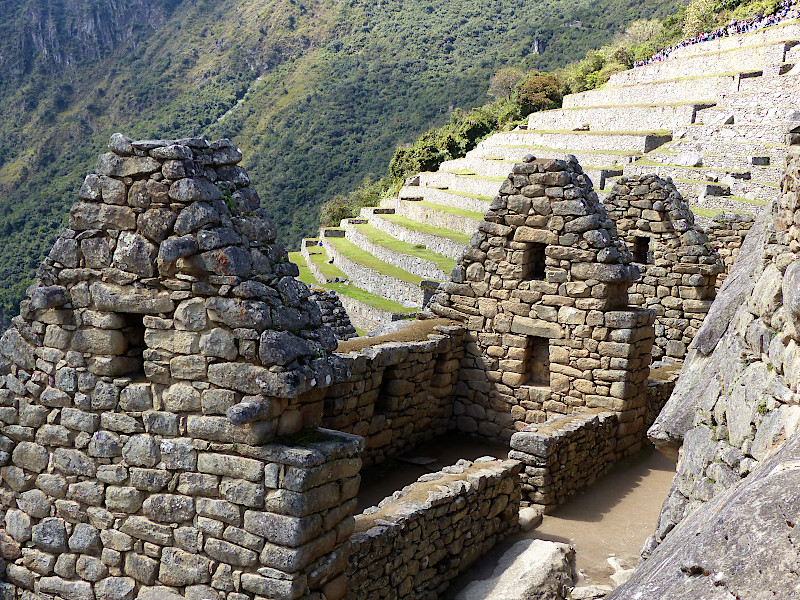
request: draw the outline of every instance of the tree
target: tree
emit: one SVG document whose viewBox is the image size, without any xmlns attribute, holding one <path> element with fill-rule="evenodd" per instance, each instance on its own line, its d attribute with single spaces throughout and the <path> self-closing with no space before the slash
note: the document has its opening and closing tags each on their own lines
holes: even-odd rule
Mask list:
<svg viewBox="0 0 800 600">
<path fill-rule="evenodd" d="M 501 99 L 509 96 L 524 77 L 524 73 L 519 68 L 508 67 L 499 70 L 494 74 L 490 80 L 489 88 L 487 94 L 498 99 Z"/>
<path fill-rule="evenodd" d="M 683 29 L 686 37 L 693 37 L 703 32 L 713 30 L 716 26 L 718 3 L 714 0 L 691 0 L 686 10 Z"/>
</svg>

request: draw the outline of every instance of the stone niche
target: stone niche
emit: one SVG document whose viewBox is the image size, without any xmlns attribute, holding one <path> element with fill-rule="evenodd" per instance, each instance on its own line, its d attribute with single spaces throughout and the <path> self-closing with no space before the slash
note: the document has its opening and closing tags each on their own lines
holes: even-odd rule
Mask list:
<svg viewBox="0 0 800 600">
<path fill-rule="evenodd" d="M 19 597 L 29 592 L 73 600 L 129 600 L 149 586 L 165 585 L 196 598 L 320 598 L 319 592 L 343 575 L 360 470 L 362 438 L 319 429 L 326 387 L 347 369 L 331 352 L 337 344 L 285 250 L 239 162 L 242 153 L 228 140 L 132 141 L 117 133 L 80 190 L 80 201 L 71 209 L 69 226 L 59 237 L 0 344 L 4 361 L 0 385 L 3 532 L 0 548 L 8 563 L 8 580 Z"/>
<path fill-rule="evenodd" d="M 586 408 L 604 408 L 620 414 L 619 436 L 626 440 L 621 447 L 643 431 L 644 402 L 653 340 L 654 311 L 629 306 L 628 289 L 640 272 L 576 160 L 528 160 L 515 166 L 495 199 L 460 262 L 431 303 L 433 313 L 464 322 L 467 329 L 466 349 L 455 394 L 454 412 L 459 430 L 493 438 L 507 439 L 527 425 Z"/>
<path fill-rule="evenodd" d="M 708 236 L 695 225 L 694 215 L 671 181 L 662 179 L 654 174 L 620 178 L 604 201 L 610 218 L 614 221 L 619 235 L 631 250 L 634 262 L 641 272 L 641 278 L 633 283 L 629 291 L 629 304 L 656 310 L 654 358 L 669 357 L 683 360 L 688 347 L 701 325 L 716 295 L 716 278 L 724 269 L 723 261 L 710 243 Z"/>
</svg>

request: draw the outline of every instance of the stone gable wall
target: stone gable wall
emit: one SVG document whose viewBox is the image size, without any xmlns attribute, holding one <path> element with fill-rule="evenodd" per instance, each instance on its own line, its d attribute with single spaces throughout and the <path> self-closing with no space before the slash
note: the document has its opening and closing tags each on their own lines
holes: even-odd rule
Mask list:
<svg viewBox="0 0 800 600">
<path fill-rule="evenodd" d="M 352 554 L 349 568 L 350 582 L 347 600 L 365 600 L 373 598 L 395 598 L 399 600 L 425 599 L 440 596 L 454 578 L 516 528 L 520 504 L 519 463 L 511 460 L 480 459 L 474 463 L 463 460 L 437 473 L 428 474 L 355 518 L 356 533 L 352 536 Z"/>
<path fill-rule="evenodd" d="M 619 235 L 633 253 L 634 261 L 641 273 L 641 278 L 632 284 L 629 293 L 630 304 L 656 310 L 654 360 L 662 357 L 683 358 L 690 343 L 701 325 L 716 294 L 716 276 L 724 269 L 722 261 L 706 234 L 695 226 L 693 214 L 673 184 L 653 174 L 621 178 L 612 188 L 604 203 Z"/>
<path fill-rule="evenodd" d="M 171 586 L 190 596 L 233 600 L 319 598 L 318 591 L 343 574 L 360 471 L 362 438 L 319 429 L 326 386 L 347 375 L 345 366 L 331 353 L 337 342 L 288 257 L 238 162 L 242 154 L 228 140 L 133 141 L 115 134 L 93 173 L 86 178 L 66 229 L 59 237 L 10 327 L 0 339 L 3 368 L 0 378 L 0 445 L 4 454 L 0 475 L 4 530 L 0 534 L 0 548 L 18 597 L 30 593 L 73 600 L 130 600 L 152 585 Z"/>
<path fill-rule="evenodd" d="M 724 212 L 715 216 L 710 224 L 704 230 L 710 242 L 723 261 L 724 270 L 716 276 L 716 286 L 718 291 L 733 266 L 747 234 L 755 222 L 755 218 L 750 215 Z"/>
<path fill-rule="evenodd" d="M 459 430 L 504 440 L 530 423 L 542 423 L 555 414 L 567 414 L 589 407 L 602 407 L 619 412 L 627 430 L 621 438 L 643 428 L 644 395 L 649 369 L 655 313 L 628 307 L 628 287 L 639 274 L 626 247 L 614 233 L 614 227 L 576 161 L 536 160 L 528 156 L 528 162 L 516 165 L 492 204 L 450 282 L 443 284 L 431 303 L 432 312 L 464 322 L 467 328 L 466 347 L 454 409 Z"/>
</svg>

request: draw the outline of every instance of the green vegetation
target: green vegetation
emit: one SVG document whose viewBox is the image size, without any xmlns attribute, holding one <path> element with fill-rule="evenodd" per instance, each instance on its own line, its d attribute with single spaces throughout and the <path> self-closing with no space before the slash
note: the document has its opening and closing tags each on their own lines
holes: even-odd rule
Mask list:
<svg viewBox="0 0 800 600">
<path fill-rule="evenodd" d="M 419 232 L 424 234 L 436 236 L 448 239 L 465 244 L 469 243 L 470 235 L 464 234 L 422 223 L 417 222 L 400 215 L 386 214 L 388 215 L 380 215 L 380 218 L 387 220 L 397 225 L 406 229 Z"/>
<path fill-rule="evenodd" d="M 380 230 L 368 224 L 361 224 L 354 226 L 373 243 L 392 251 L 416 257 L 433 263 L 441 270 L 448 275 L 456 265 L 456 261 L 452 259 L 433 252 L 422 246 L 413 245 L 399 240 Z"/>
<path fill-rule="evenodd" d="M 446 213 L 480 222 L 483 221 L 484 213 L 457 208 L 445 205 L 438 204 L 426 201 L 417 201 L 418 204 L 428 209 Z"/>
<path fill-rule="evenodd" d="M 42 0 L 8 0 L 0 3 L 0 231 L 0 320 L 7 323 L 76 198 L 77 188 L 114 131 L 135 137 L 229 136 L 244 150 L 246 167 L 265 205 L 277 222 L 280 240 L 292 248 L 318 227 L 318 210 L 323 201 L 353 189 L 369 175 L 378 182 L 398 145 L 411 143 L 431 127 L 455 123 L 456 134 L 472 143 L 491 125 L 519 118 L 512 100 L 493 98 L 497 111 L 469 116 L 471 108 L 485 104 L 490 77 L 504 67 L 518 67 L 524 72 L 552 70 L 609 41 L 622 24 L 637 18 L 662 18 L 674 11 L 678 0 L 539 0 L 529 3 L 499 0 L 429 2 L 405 0 L 131 0 L 122 4 L 108 0 L 49 2 Z M 534 85 L 516 90 L 516 102 L 534 106 L 553 98 Z M 426 156 L 410 152 L 400 171 Z M 391 193 L 392 180 L 379 193 Z"/>
<path fill-rule="evenodd" d="M 422 278 L 400 268 L 389 264 L 377 258 L 368 252 L 360 248 L 345 238 L 326 238 L 327 242 L 343 257 L 351 260 L 366 268 L 372 269 L 389 277 L 393 277 L 400 280 L 415 285 L 419 285 L 423 278 Z"/>
<path fill-rule="evenodd" d="M 289 252 L 289 259 L 299 267 L 299 279 L 311 287 L 321 288 L 331 290 L 378 309 L 394 314 L 410 314 L 418 311 L 418 309 L 405 307 L 400 304 L 370 293 L 345 283 L 339 283 L 319 284 L 306 264 L 301 252 Z M 321 257 L 320 262 L 330 268 L 329 273 L 335 270 L 340 278 L 346 278 L 345 274 L 332 265 L 326 265 L 324 251 L 320 254 L 311 254 L 312 260 L 319 266 L 315 259 L 316 255 Z"/>
</svg>

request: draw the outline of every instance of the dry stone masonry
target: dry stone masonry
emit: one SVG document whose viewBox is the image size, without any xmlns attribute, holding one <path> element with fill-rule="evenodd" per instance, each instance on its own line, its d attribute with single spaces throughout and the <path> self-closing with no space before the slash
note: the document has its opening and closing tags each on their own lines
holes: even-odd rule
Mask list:
<svg viewBox="0 0 800 600">
<path fill-rule="evenodd" d="M 346 311 L 338 295 L 333 291 L 320 288 L 311 288 L 310 299 L 314 301 L 319 307 L 322 317 L 322 323 L 330 328 L 337 340 L 347 340 L 357 337 L 356 329 L 354 328 Z"/>
<path fill-rule="evenodd" d="M 415 445 L 445 433 L 451 426 L 453 409 L 452 394 L 458 382 L 460 363 L 464 353 L 464 327 L 438 325 L 427 341 L 382 343 L 360 351 L 338 355 L 351 375 L 328 388 L 325 398 L 323 426 L 365 437 L 365 449 L 363 457 L 365 465 L 372 465 L 411 449 Z"/>
<path fill-rule="evenodd" d="M 400 598 L 425 600 L 440 597 L 454 578 L 487 552 L 508 533 L 516 528 L 519 516 L 520 492 L 518 476 L 521 464 L 513 460 L 503 461 L 487 458 L 473 462 L 462 460 L 440 472 L 424 475 L 415 483 L 402 489 L 356 517 L 352 556 L 348 572 L 350 576 L 350 592 L 347 599 L 362 600 L 382 598 Z"/>
<path fill-rule="evenodd" d="M 684 358 L 687 348 L 700 326 L 716 294 L 715 278 L 723 269 L 722 261 L 709 242 L 708 236 L 696 227 L 693 214 L 671 181 L 662 179 L 654 174 L 620 178 L 614 185 L 604 202 L 620 236 L 631 250 L 634 262 L 641 271 L 641 278 L 631 286 L 629 300 L 632 305 L 641 306 L 656 311 L 654 359 L 663 357 Z"/>
<path fill-rule="evenodd" d="M 795 518 L 798 500 L 796 492 L 800 413 L 800 349 L 798 231 L 798 192 L 800 188 L 800 155 L 795 145 L 772 215 L 762 215 L 750 229 L 734 266 L 691 347 L 672 396 L 648 434 L 654 442 L 668 451 L 680 450 L 677 472 L 653 534 L 643 550 L 644 562 L 627 584 L 616 590 L 610 597 L 728 598 L 790 597 L 798 587 Z"/>
<path fill-rule="evenodd" d="M 343 577 L 360 467 L 361 438 L 320 429 L 326 388 L 346 367 L 331 353 L 337 342 L 288 257 L 239 163 L 242 154 L 227 140 L 132 141 L 117 133 L 80 190 L 81 201 L 71 210 L 69 227 L 59 237 L 13 323 L 0 340 L 3 369 L 0 383 L 3 513 L 2 554 L 8 562 L 7 578 L 21 598 L 30 593 L 70 600 L 129 600 L 150 586 L 169 586 L 191 597 L 245 600 L 258 597 L 319 599 L 321 591 Z"/>
<path fill-rule="evenodd" d="M 639 447 L 635 439 L 643 427 L 644 399 L 652 348 L 654 311 L 628 307 L 628 286 L 640 274 L 576 161 L 528 159 L 515 167 L 493 203 L 450 283 L 444 284 L 431 306 L 433 312 L 463 321 L 467 328 L 467 351 L 461 367 L 461 382 L 456 392 L 455 412 L 459 430 L 507 439 L 530 423 L 541 423 L 554 414 L 568 414 L 584 408 L 604 408 L 621 413 L 620 437 L 629 439 L 624 445 Z"/>
</svg>

